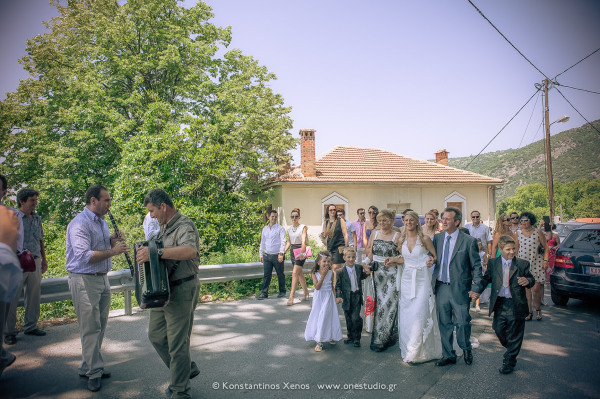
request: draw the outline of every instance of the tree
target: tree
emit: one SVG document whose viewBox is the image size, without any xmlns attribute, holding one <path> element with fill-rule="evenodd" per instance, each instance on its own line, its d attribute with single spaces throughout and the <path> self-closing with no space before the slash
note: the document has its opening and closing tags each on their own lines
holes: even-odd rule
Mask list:
<svg viewBox="0 0 600 399">
<path fill-rule="evenodd" d="M 554 185 L 556 206 L 562 206 L 563 210 L 563 218 L 566 220 L 575 217 L 583 218 L 588 217 L 600 217 L 600 180 L 579 179 L 568 183 L 555 182 Z M 533 213 L 540 219 L 545 215 L 549 215 L 549 207 L 547 189 L 546 185 L 541 183 L 536 183 L 517 188 L 514 196 L 506 199 L 498 204 L 498 214 L 514 212 L 520 212 L 528 211 Z"/>
<path fill-rule="evenodd" d="M 144 213 L 140 200 L 150 188 L 161 187 L 171 194 L 180 206 L 195 214 L 201 232 L 212 231 L 205 240 L 207 250 L 224 249 L 225 241 L 247 243 L 251 238 L 247 229 L 239 230 L 243 224 L 254 229 L 261 220 L 262 185 L 276 174 L 277 159 L 285 159 L 296 143 L 289 132 L 292 124 L 281 96 L 273 93 L 268 84 L 276 77 L 252 58 L 236 50 L 222 52 L 230 43 L 230 28 L 220 28 L 209 22 L 213 15 L 209 6 L 201 2 L 188 9 L 179 6 L 177 0 L 130 0 L 121 6 L 117 0 L 70 0 L 65 7 L 53 0 L 60 14 L 46 25 L 51 31 L 28 40 L 27 55 L 19 61 L 31 75 L 1 103 L 0 151 L 5 158 L 0 167 L 13 180 L 36 188 L 41 192 L 39 212 L 64 226 L 82 207 L 83 193 L 90 184 L 101 182 L 112 190 L 117 212 L 136 220 Z"/>
</svg>

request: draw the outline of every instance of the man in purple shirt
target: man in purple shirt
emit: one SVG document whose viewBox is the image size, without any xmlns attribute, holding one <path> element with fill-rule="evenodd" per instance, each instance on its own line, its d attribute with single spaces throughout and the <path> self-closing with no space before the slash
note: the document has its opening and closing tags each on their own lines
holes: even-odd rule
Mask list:
<svg viewBox="0 0 600 399">
<path fill-rule="evenodd" d="M 357 254 L 357 258 L 356 262 L 362 265 L 362 255 L 367 242 L 364 242 L 365 236 L 364 226 L 366 221 L 364 208 L 359 208 L 357 211 L 358 219 L 352 223 L 354 227 L 354 230 L 352 234 L 352 238 L 354 242 L 354 246 L 356 249 Z"/>
<path fill-rule="evenodd" d="M 69 273 L 68 282 L 76 312 L 79 326 L 82 349 L 82 360 L 77 371 L 81 377 L 88 377 L 88 390 L 97 392 L 101 386 L 101 378 L 110 378 L 110 373 L 104 371 L 104 363 L 100 351 L 108 318 L 111 300 L 110 285 L 107 275 L 112 266 L 112 257 L 129 251 L 128 247 L 116 234 L 110 235 L 107 222 L 103 219 L 110 209 L 111 198 L 107 189 L 100 185 L 93 185 L 85 192 L 86 206 L 69 224 L 67 228 L 66 251 L 66 267 Z"/>
</svg>

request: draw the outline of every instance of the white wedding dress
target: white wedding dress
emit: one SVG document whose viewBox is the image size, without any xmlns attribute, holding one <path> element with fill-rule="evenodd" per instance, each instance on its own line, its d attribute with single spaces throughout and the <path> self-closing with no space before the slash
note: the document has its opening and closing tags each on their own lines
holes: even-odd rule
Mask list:
<svg viewBox="0 0 600 399">
<path fill-rule="evenodd" d="M 431 286 L 431 274 L 426 264 L 429 256 L 427 249 L 422 246 L 418 238 L 412 253 L 408 249 L 407 242 L 403 242 L 402 253 L 404 260 L 404 266 L 401 279 L 398 319 L 399 329 L 399 344 L 403 360 L 408 363 L 419 362 L 424 362 L 442 357 L 442 351 L 441 340 L 435 308 L 435 299 Z"/>
</svg>

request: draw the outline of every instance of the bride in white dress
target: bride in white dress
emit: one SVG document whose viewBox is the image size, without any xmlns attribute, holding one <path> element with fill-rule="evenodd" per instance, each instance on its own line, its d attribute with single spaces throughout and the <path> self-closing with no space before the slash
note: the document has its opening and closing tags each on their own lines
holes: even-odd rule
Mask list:
<svg viewBox="0 0 600 399">
<path fill-rule="evenodd" d="M 419 222 L 419 217 L 415 212 L 409 211 L 404 217 L 404 229 L 399 240 L 404 263 L 401 281 L 398 319 L 399 329 L 399 344 L 403 360 L 408 363 L 423 362 L 442 357 L 441 341 L 435 309 L 435 299 L 431 286 L 431 274 L 429 268 L 434 264 L 436 253 L 431 239 L 423 234 L 422 228 Z"/>
</svg>

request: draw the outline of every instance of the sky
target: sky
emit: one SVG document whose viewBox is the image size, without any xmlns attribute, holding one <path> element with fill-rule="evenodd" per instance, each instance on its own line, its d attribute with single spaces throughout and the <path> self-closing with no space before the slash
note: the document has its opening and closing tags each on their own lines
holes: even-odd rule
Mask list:
<svg viewBox="0 0 600 399">
<path fill-rule="evenodd" d="M 433 159 L 435 151 L 445 148 L 451 158 L 478 154 L 536 92 L 535 84 L 541 84 L 545 75 L 552 79 L 600 47 L 600 0 L 471 0 L 481 11 L 542 74 L 517 52 L 479 13 L 467 0 L 374 0 L 370 2 L 346 0 L 207 0 L 215 15 L 212 22 L 219 26 L 231 26 L 233 39 L 230 46 L 252 56 L 278 77 L 270 86 L 292 107 L 293 137 L 303 128 L 315 128 L 317 156 L 338 145 L 378 148 L 421 159 Z M 48 21 L 58 13 L 46 0 L 0 0 L 0 99 L 18 86 L 19 80 L 28 76 L 16 61 L 25 54 L 26 40 L 45 31 L 42 21 Z M 543 99 L 539 92 L 483 152 L 523 147 L 542 138 Z M 600 55 L 600 50 L 556 79 L 560 84 L 600 93 Z M 550 123 L 568 114 L 570 121 L 551 125 L 552 135 L 587 123 L 554 88 L 549 94 Z M 559 90 L 588 121 L 600 120 L 600 95 L 561 86 Z M 293 152 L 296 166 L 300 161 L 298 149 Z M 191 6 L 195 1 L 185 0 L 183 6 Z"/>
</svg>

